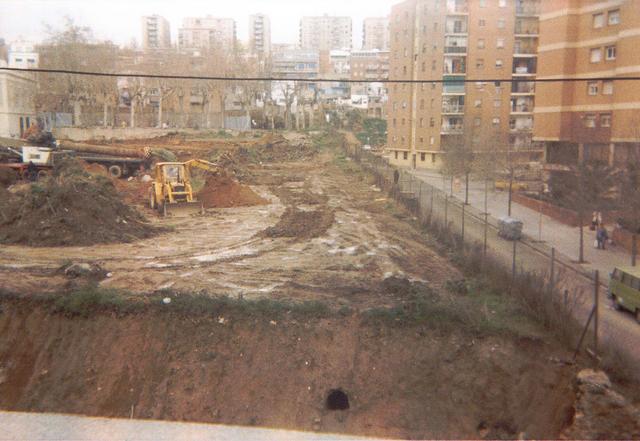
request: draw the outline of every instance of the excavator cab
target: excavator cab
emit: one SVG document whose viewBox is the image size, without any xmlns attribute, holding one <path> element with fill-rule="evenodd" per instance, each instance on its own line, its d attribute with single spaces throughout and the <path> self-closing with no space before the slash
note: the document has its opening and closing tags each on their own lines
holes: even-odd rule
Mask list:
<svg viewBox="0 0 640 441">
<path fill-rule="evenodd" d="M 150 191 L 150 208 L 158 210 L 163 216 L 172 215 L 187 215 L 202 211 L 202 204 L 197 201 L 194 196 L 188 167 L 183 163 L 168 163 L 156 163 L 154 171 L 155 176 Z"/>
<path fill-rule="evenodd" d="M 196 200 L 192 188 L 190 171 L 193 166 L 199 168 L 212 172 L 217 172 L 220 170 L 217 165 L 203 160 L 197 159 L 181 163 L 179 162 L 161 162 L 155 164 L 154 173 L 154 179 L 150 191 L 150 208 L 158 210 L 163 216 L 172 215 L 187 215 L 205 211 L 202 204 Z"/>
</svg>

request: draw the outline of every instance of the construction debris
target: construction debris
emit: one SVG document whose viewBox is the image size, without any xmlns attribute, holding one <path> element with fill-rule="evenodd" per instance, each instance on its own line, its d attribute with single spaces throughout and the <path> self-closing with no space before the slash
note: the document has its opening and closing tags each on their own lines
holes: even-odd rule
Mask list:
<svg viewBox="0 0 640 441">
<path fill-rule="evenodd" d="M 26 190 L 16 194 L 7 193 L 0 196 L 0 243 L 11 244 L 23 244 L 31 246 L 56 246 L 89 245 L 114 242 L 129 242 L 153 236 L 158 230 L 149 225 L 141 215 L 122 201 L 111 179 L 106 177 L 87 173 L 78 161 L 67 160 L 54 170 L 54 175 L 28 185 Z"/>
</svg>

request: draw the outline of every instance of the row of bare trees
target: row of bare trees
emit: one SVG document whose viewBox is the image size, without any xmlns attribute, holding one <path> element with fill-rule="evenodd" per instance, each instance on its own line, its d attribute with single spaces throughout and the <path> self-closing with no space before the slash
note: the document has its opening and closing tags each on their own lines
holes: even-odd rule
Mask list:
<svg viewBox="0 0 640 441">
<path fill-rule="evenodd" d="M 101 109 L 103 126 L 115 124 L 115 116 L 119 107 L 129 107 L 129 127 L 137 126 L 137 112 L 153 100 L 156 108 L 156 125 L 161 127 L 166 120 L 165 113 L 169 107 L 177 114 L 187 113 L 193 102 L 197 104 L 205 119 L 205 125 L 211 126 L 211 114 L 219 113 L 224 122 L 225 104 L 232 96 L 248 108 L 257 95 L 268 90 L 268 85 L 255 82 L 245 82 L 233 84 L 229 81 L 213 80 L 128 77 L 124 78 L 72 74 L 40 73 L 37 109 L 44 111 L 68 112 L 73 114 L 74 125 L 84 126 L 83 109 Z M 106 73 L 151 74 L 216 77 L 256 76 L 258 65 L 250 62 L 241 51 L 229 53 L 215 47 L 196 55 L 171 50 L 160 53 L 142 53 L 133 49 L 121 49 L 109 42 L 96 41 L 90 28 L 77 25 L 68 17 L 62 29 L 47 27 L 48 39 L 39 49 L 42 68 Z"/>
</svg>

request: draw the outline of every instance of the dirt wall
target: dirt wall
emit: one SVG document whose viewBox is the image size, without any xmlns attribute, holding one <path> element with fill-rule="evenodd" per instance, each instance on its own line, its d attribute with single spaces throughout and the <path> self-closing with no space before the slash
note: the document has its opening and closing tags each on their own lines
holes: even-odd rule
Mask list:
<svg viewBox="0 0 640 441">
<path fill-rule="evenodd" d="M 188 316 L 162 311 L 166 304 L 131 315 L 119 316 L 105 312 L 93 314 L 88 318 L 68 317 L 20 300 L 0 301 L 0 408 L 9 410 L 62 412 L 106 416 L 211 422 L 398 437 L 431 438 L 514 438 L 520 435 L 537 438 L 555 438 L 569 419 L 573 401 L 570 368 L 550 361 L 548 345 L 534 339 L 507 340 L 496 338 L 472 339 L 462 334 L 447 335 L 420 327 L 383 328 L 362 322 L 361 317 L 339 315 L 310 319 L 290 314 L 286 319 L 273 320 L 267 316 L 248 317 L 223 312 L 215 316 Z M 326 400 L 329 390 L 339 388 L 348 394 L 350 408 L 345 411 L 327 411 Z"/>
</svg>

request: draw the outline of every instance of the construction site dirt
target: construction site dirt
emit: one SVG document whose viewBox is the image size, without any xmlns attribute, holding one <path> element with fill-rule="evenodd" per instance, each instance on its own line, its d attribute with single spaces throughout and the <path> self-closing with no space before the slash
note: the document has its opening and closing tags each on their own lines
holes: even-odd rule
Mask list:
<svg viewBox="0 0 640 441">
<path fill-rule="evenodd" d="M 146 207 L 146 194 L 141 180 L 122 181 L 115 186 L 131 189 L 123 199 L 140 210 L 159 234 L 127 243 L 112 243 L 89 246 L 41 247 L 10 245 L 0 247 L 0 278 L 4 295 L 0 299 L 0 408 L 6 409 L 77 413 L 93 415 L 210 422 L 406 438 L 556 438 L 571 424 L 574 416 L 576 367 L 564 363 L 571 353 L 543 327 L 524 315 L 513 301 L 478 287 L 477 295 L 459 293 L 450 288 L 465 276 L 412 220 L 412 214 L 398 206 L 336 148 L 319 149 L 316 153 L 298 151 L 282 156 L 241 150 L 251 145 L 232 148 L 228 158 L 243 175 L 229 174 L 233 181 L 211 177 L 203 187 L 221 192 L 202 215 L 164 218 Z M 119 303 L 99 303 L 90 311 L 63 301 L 76 289 L 109 290 L 140 306 L 130 311 Z M 60 270 L 71 263 L 95 265 L 104 276 L 86 281 Z M 335 410 L 328 399 L 332 390 L 348 396 L 348 409 Z"/>
</svg>

